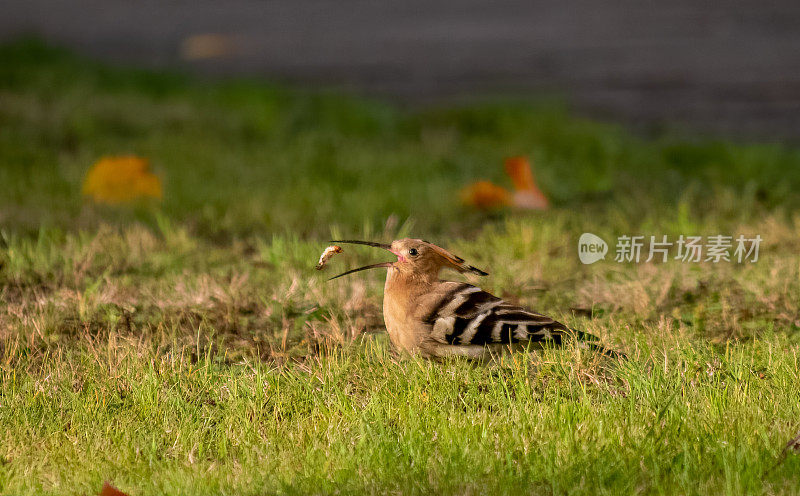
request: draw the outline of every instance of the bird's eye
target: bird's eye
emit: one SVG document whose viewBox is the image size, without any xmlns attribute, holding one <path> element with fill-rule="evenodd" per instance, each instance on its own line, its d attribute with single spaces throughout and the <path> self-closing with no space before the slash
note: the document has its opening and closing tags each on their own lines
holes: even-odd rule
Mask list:
<svg viewBox="0 0 800 496">
<path fill-rule="evenodd" d="M 408 251 L 409 256 L 417 256 L 418 254 L 418 250 L 415 248 L 410 248 Z"/>
</svg>

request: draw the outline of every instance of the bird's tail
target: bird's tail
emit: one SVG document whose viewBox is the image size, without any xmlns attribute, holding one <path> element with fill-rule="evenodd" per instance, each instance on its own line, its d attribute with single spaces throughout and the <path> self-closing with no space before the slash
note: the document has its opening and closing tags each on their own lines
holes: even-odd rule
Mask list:
<svg viewBox="0 0 800 496">
<path fill-rule="evenodd" d="M 597 343 L 599 340 L 598 336 L 575 329 L 570 329 L 574 334 L 579 347 L 596 352 L 615 359 L 627 359 L 627 356 L 623 353 L 603 346 Z"/>
</svg>

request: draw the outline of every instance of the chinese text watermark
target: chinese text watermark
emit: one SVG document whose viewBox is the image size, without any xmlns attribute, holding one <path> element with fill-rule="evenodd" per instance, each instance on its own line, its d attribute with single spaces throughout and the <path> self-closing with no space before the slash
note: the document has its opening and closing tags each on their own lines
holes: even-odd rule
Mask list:
<svg viewBox="0 0 800 496">
<path fill-rule="evenodd" d="M 740 235 L 735 238 L 729 235 L 689 236 L 670 237 L 666 235 L 656 236 L 636 236 L 621 235 L 616 240 L 614 261 L 620 263 L 628 262 L 665 263 L 671 259 L 686 263 L 696 263 L 703 262 L 754 263 L 758 261 L 760 244 L 762 240 L 760 234 L 750 238 Z M 582 233 L 578 243 L 578 254 L 582 263 L 591 264 L 606 257 L 609 249 L 608 244 L 600 237 L 591 233 Z"/>
</svg>

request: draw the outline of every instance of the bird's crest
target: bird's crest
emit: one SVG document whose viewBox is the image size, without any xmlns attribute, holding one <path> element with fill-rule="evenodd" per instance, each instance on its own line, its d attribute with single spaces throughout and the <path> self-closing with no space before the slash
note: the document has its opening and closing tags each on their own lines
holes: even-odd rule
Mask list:
<svg viewBox="0 0 800 496">
<path fill-rule="evenodd" d="M 473 266 L 469 265 L 460 257 L 432 243 L 425 241 L 433 250 L 445 260 L 445 265 L 461 273 L 469 272 L 486 277 L 488 273 Z"/>
</svg>

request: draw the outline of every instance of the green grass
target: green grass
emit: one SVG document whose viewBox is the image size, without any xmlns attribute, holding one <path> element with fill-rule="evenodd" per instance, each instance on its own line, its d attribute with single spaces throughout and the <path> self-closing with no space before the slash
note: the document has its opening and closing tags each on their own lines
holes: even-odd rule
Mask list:
<svg viewBox="0 0 800 496">
<path fill-rule="evenodd" d="M 800 215 L 800 150 L 775 144 L 738 144 L 679 136 L 641 137 L 621 128 L 574 118 L 557 105 L 537 102 L 499 102 L 413 111 L 337 94 L 301 92 L 244 81 L 203 83 L 185 76 L 106 68 L 32 41 L 0 46 L 0 494 L 94 494 L 105 479 L 132 494 L 406 493 L 411 494 L 797 494 L 800 490 L 800 454 L 782 448 L 800 431 Z M 457 360 L 435 363 L 394 355 L 383 330 L 379 271 L 330 282 L 311 268 L 330 235 L 387 240 L 408 234 L 432 238 L 492 274 L 480 286 L 600 336 L 606 344 L 627 352 L 629 361 L 607 361 L 575 348 L 512 356 L 484 367 Z M 756 264 L 616 263 L 612 258 L 586 267 L 577 260 L 576 238 L 588 230 L 610 241 L 620 234 L 761 234 L 761 258 Z M 80 197 L 81 178 L 102 155 L 128 153 L 148 156 L 166 185 L 162 204 L 124 208 L 97 207 Z M 481 177 L 504 183 L 501 160 L 508 155 L 531 155 L 542 187 L 554 200 L 548 212 L 479 214 L 459 205 L 458 188 Z M 332 262 L 332 270 L 382 260 L 380 253 L 352 247 Z"/>
</svg>

